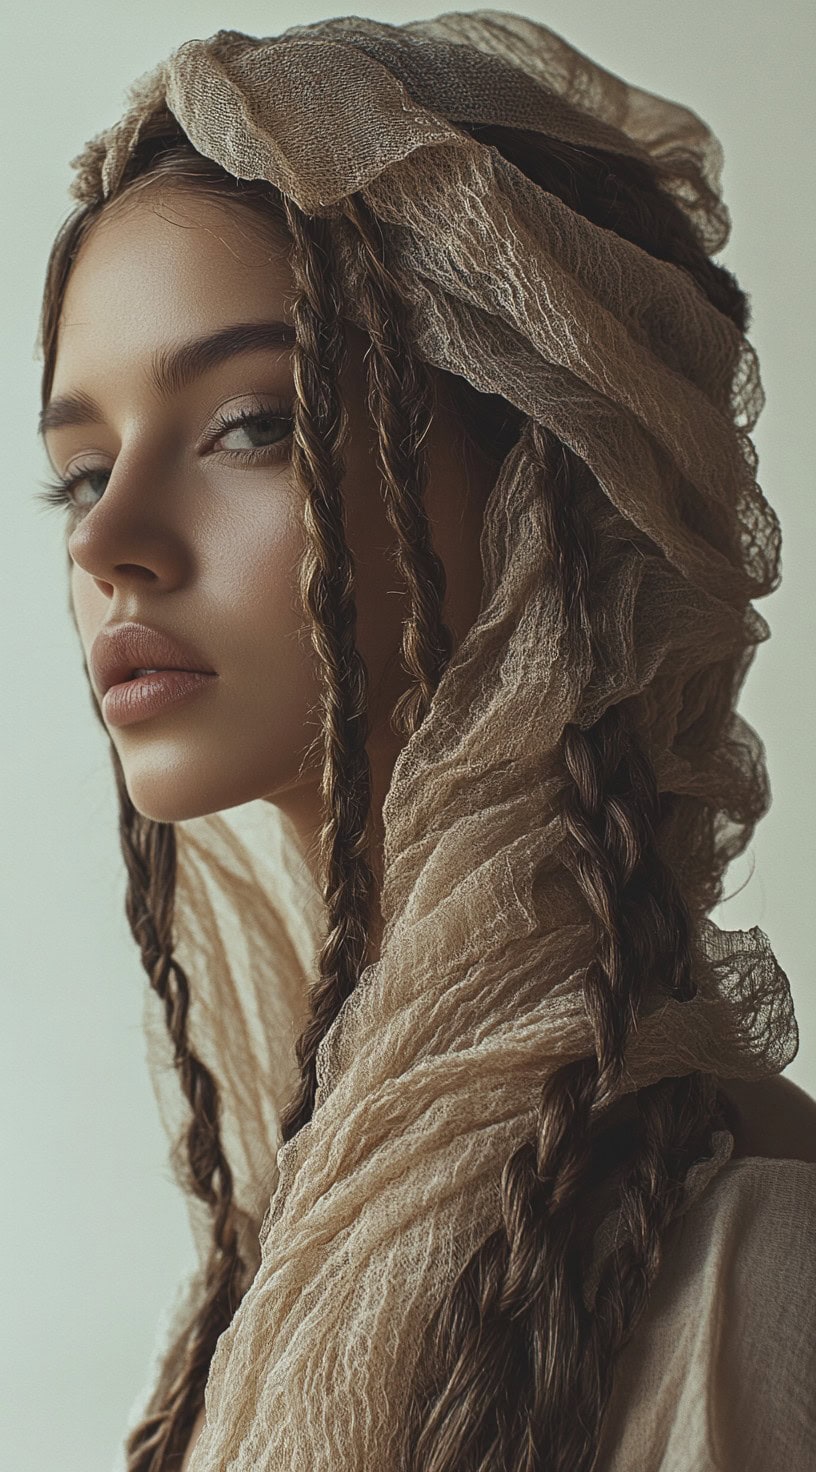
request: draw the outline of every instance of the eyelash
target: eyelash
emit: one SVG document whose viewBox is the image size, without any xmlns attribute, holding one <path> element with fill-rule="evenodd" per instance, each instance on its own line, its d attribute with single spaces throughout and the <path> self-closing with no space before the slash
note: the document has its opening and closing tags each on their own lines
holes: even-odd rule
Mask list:
<svg viewBox="0 0 816 1472">
<path fill-rule="evenodd" d="M 269 462 L 286 455 L 295 417 L 276 412 L 279 406 L 244 410 L 232 415 L 225 413 L 219 417 L 208 440 L 208 445 L 214 443 L 230 430 L 259 422 L 270 421 L 290 426 L 289 432 L 275 444 L 242 451 L 223 451 L 219 453 L 246 458 L 252 460 L 262 456 Z M 72 490 L 89 476 L 110 474 L 100 467 L 88 466 L 79 466 L 70 476 L 40 483 L 42 490 L 34 494 L 36 500 L 50 507 L 60 507 L 67 511 L 78 511 L 71 499 Z"/>
</svg>

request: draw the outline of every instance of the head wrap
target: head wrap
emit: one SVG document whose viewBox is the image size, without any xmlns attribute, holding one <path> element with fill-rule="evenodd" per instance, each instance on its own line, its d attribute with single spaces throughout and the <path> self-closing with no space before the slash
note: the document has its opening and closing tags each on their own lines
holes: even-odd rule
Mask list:
<svg viewBox="0 0 816 1472">
<path fill-rule="evenodd" d="M 322 938 L 323 907 L 289 822 L 263 801 L 178 824 L 177 953 L 191 980 L 190 1040 L 221 1088 L 223 1138 L 254 1278 L 214 1354 L 192 1472 L 338 1472 L 396 1466 L 399 1419 L 426 1325 L 453 1279 L 499 1223 L 501 1168 L 516 1146 L 534 1134 L 537 1096 L 552 1071 L 594 1049 L 579 982 L 593 954 L 591 915 L 557 858 L 565 723 L 589 728 L 609 705 L 628 699 L 663 793 L 693 794 L 719 811 L 717 865 L 743 850 L 768 799 L 761 741 L 735 712 L 719 745 L 704 754 L 684 739 L 718 665 L 740 680 L 769 627 L 748 602 L 776 585 L 780 528 L 758 485 L 750 433 L 764 402 L 755 354 L 742 332 L 709 302 L 689 273 L 584 218 L 457 126 L 457 121 L 515 125 L 653 163 L 710 254 L 723 247 L 731 222 L 718 190 L 723 153 L 707 126 L 690 110 L 620 80 L 530 18 L 483 10 L 395 26 L 354 16 L 299 26 L 265 39 L 227 30 L 185 44 L 132 88 L 126 115 L 75 159 L 77 199 L 113 191 L 150 111 L 166 103 L 198 150 L 241 178 L 264 178 L 330 224 L 347 317 L 359 327 L 357 260 L 338 201 L 359 190 L 381 225 L 388 266 L 408 301 L 411 344 L 422 359 L 506 400 L 557 435 L 589 468 L 577 492 L 600 545 L 585 658 L 569 656 L 549 570 L 540 469 L 527 425 L 502 464 L 484 512 L 482 609 L 447 666 L 425 718 L 400 752 L 385 801 L 382 955 L 366 968 L 320 1047 L 314 1118 L 279 1150 L 279 1116 L 295 1085 L 294 1040 L 305 1020 L 302 1001 Z M 628 1045 L 625 1089 L 699 1069 L 749 1080 L 782 1071 L 798 1047 L 790 990 L 763 931 L 722 931 L 696 907 L 696 997 L 684 1003 L 655 990 Z M 165 1124 L 178 1150 L 187 1119 L 158 1000 L 147 993 L 149 1059 Z M 711 882 L 711 865 L 678 842 L 669 857 L 692 904 Z M 688 1202 L 731 1154 L 733 1135 L 719 1130 L 712 1159 L 686 1179 Z M 207 1207 L 190 1197 L 191 1221 L 203 1264 L 211 1232 Z M 201 1287 L 194 1274 L 175 1310 L 179 1322 Z"/>
</svg>

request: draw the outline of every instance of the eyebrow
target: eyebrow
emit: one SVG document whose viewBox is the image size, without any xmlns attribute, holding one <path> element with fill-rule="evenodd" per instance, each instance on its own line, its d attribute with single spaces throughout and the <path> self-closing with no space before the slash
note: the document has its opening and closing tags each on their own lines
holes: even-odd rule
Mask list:
<svg viewBox="0 0 816 1472">
<path fill-rule="evenodd" d="M 216 331 L 172 348 L 156 352 L 152 357 L 148 373 L 148 381 L 161 398 L 165 398 L 179 392 L 198 376 L 231 357 L 264 349 L 291 347 L 297 341 L 294 325 L 280 321 L 251 321 L 228 325 Z M 105 417 L 98 403 L 85 393 L 79 392 L 53 397 L 38 417 L 38 435 L 43 438 L 48 431 L 62 427 L 101 422 Z"/>
</svg>

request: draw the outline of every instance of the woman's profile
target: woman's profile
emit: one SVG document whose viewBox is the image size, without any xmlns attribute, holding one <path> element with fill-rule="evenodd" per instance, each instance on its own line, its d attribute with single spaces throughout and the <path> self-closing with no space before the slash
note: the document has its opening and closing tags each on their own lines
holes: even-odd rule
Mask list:
<svg viewBox="0 0 816 1472">
<path fill-rule="evenodd" d="M 537 21 L 487 9 L 396 26 L 350 15 L 255 38 L 230 29 L 187 44 L 133 85 L 124 115 L 73 159 L 75 208 L 53 242 L 42 301 L 42 435 L 56 478 L 44 494 L 65 516 L 69 604 L 116 781 L 128 921 L 149 982 L 144 1003 L 151 1072 L 197 1247 L 127 1432 L 120 1472 L 699 1472 L 712 1467 L 803 1472 L 816 1458 L 815 1349 L 816 1104 L 781 1076 L 798 1047 L 790 986 L 763 931 L 722 931 L 708 916 L 771 800 L 762 742 L 735 705 L 766 623 L 753 604 L 779 585 L 781 526 L 759 483 L 751 433 L 764 402 L 745 291 L 716 256 L 729 234 L 718 141 L 695 113 L 616 78 Z"/>
</svg>

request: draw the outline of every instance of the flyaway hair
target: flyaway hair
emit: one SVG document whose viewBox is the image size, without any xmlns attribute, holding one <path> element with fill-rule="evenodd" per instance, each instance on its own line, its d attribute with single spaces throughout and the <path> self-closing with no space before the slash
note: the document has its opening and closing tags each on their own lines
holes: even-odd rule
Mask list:
<svg viewBox="0 0 816 1472">
<path fill-rule="evenodd" d="M 710 920 L 730 861 L 744 850 L 770 800 L 762 741 L 734 708 L 755 649 L 770 629 L 751 604 L 779 584 L 780 524 L 758 485 L 751 433 L 764 401 L 743 291 L 714 257 L 729 235 L 719 142 L 693 111 L 621 81 L 532 19 L 486 10 L 396 26 L 352 15 L 259 38 L 228 30 L 186 44 L 132 87 L 125 115 L 74 159 L 77 204 L 50 261 L 42 333 L 48 397 L 61 295 L 82 230 L 139 180 L 177 169 L 286 225 L 297 284 L 295 471 L 306 498 L 301 593 L 322 683 L 323 887 L 315 888 L 290 824 L 267 802 L 167 826 L 135 812 L 113 747 L 130 923 L 146 969 L 148 1057 L 178 1179 L 188 1196 L 199 1261 L 173 1307 L 127 1443 L 127 1472 L 177 1469 L 206 1389 L 206 1419 L 190 1472 L 588 1472 L 596 1463 L 618 1355 L 634 1331 L 661 1265 L 663 1236 L 728 1159 L 735 1145 L 718 1079 L 757 1079 L 783 1071 L 799 1042 L 787 979 L 762 930 L 724 931 Z M 393 719 L 405 738 L 386 797 L 381 957 L 366 963 L 372 885 L 367 848 L 366 672 L 354 639 L 354 578 L 340 498 L 345 418 L 336 388 L 345 319 L 370 337 L 369 386 L 397 567 L 411 598 L 402 651 L 409 688 Z M 480 614 L 455 649 L 443 618 L 445 582 L 423 507 L 424 439 L 433 409 L 428 368 L 451 374 L 469 430 L 497 456 L 481 541 L 484 582 Z"/>
</svg>

